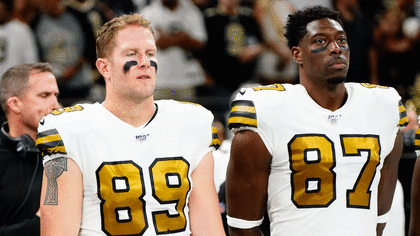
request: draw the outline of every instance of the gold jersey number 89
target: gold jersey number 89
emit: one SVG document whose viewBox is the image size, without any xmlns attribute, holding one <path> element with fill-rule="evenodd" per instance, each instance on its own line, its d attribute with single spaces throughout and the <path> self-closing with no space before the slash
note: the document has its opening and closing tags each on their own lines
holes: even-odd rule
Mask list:
<svg viewBox="0 0 420 236">
<path fill-rule="evenodd" d="M 105 162 L 96 170 L 98 191 L 98 196 L 101 200 L 100 208 L 101 208 L 102 231 L 108 235 L 142 235 L 149 226 L 146 213 L 146 203 L 143 199 L 145 195 L 145 186 L 142 168 L 132 161 L 123 161 L 121 162 Z M 160 211 L 152 212 L 152 215 L 156 234 L 181 232 L 185 231 L 187 223 L 184 209 L 186 205 L 187 194 L 190 190 L 190 181 L 188 178 L 189 164 L 181 157 L 167 158 L 156 159 L 149 168 L 150 176 L 150 180 L 152 187 L 152 195 L 161 205 L 170 204 L 174 205 L 175 210 L 178 214 L 170 214 L 169 211 Z"/>
</svg>

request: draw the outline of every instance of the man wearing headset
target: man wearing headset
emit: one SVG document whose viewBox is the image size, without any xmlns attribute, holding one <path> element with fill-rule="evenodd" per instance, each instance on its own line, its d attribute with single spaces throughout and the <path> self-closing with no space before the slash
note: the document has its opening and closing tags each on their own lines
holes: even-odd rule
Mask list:
<svg viewBox="0 0 420 236">
<path fill-rule="evenodd" d="M 40 226 L 39 209 L 43 168 L 41 156 L 35 145 L 38 125 L 42 117 L 60 107 L 57 100 L 58 90 L 56 79 L 52 73 L 51 66 L 47 63 L 37 63 L 19 65 L 8 69 L 4 74 L 0 82 L 0 103 L 8 121 L 1 125 L 0 136 L 0 235 L 40 235 Z"/>
</svg>

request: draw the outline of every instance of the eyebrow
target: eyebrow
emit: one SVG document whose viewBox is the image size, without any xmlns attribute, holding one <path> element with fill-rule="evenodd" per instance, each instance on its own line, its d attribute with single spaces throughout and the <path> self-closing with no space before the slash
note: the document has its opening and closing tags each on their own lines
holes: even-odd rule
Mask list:
<svg viewBox="0 0 420 236">
<path fill-rule="evenodd" d="M 324 32 L 319 32 L 309 37 L 310 38 L 312 39 L 317 37 L 320 36 L 324 36 L 324 37 L 328 34 Z M 336 35 L 343 35 L 347 37 L 347 35 L 345 31 L 343 30 L 338 30 L 336 33 Z"/>
</svg>

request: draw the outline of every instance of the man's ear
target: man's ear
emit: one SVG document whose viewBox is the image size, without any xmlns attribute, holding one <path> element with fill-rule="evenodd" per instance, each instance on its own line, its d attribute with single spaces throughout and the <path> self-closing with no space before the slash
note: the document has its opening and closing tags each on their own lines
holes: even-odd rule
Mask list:
<svg viewBox="0 0 420 236">
<path fill-rule="evenodd" d="M 22 109 L 22 101 L 16 96 L 12 96 L 7 100 L 7 104 L 9 108 L 9 112 L 20 113 L 21 113 Z"/>
<path fill-rule="evenodd" d="M 295 46 L 291 49 L 292 51 L 292 53 L 294 61 L 299 64 L 302 64 L 302 54 L 301 56 L 302 51 L 300 47 Z"/>
<path fill-rule="evenodd" d="M 110 77 L 110 70 L 109 65 L 110 67 L 109 61 L 105 58 L 98 58 L 95 64 L 98 70 L 105 79 L 109 77 Z"/>
</svg>

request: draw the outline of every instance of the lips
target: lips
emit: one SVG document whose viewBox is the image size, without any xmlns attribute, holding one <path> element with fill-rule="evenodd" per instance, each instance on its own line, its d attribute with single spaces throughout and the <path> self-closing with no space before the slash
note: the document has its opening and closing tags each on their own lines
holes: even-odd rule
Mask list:
<svg viewBox="0 0 420 236">
<path fill-rule="evenodd" d="M 143 76 L 138 76 L 137 79 L 149 79 L 152 77 L 145 75 L 141 75 Z"/>
<path fill-rule="evenodd" d="M 347 61 L 345 59 L 341 58 L 335 58 L 331 60 L 328 64 L 330 66 L 337 68 L 343 68 L 347 66 Z"/>
<path fill-rule="evenodd" d="M 151 77 L 151 76 L 145 73 L 143 74 L 144 73 L 141 74 L 135 78 L 139 79 L 150 79 Z"/>
</svg>

